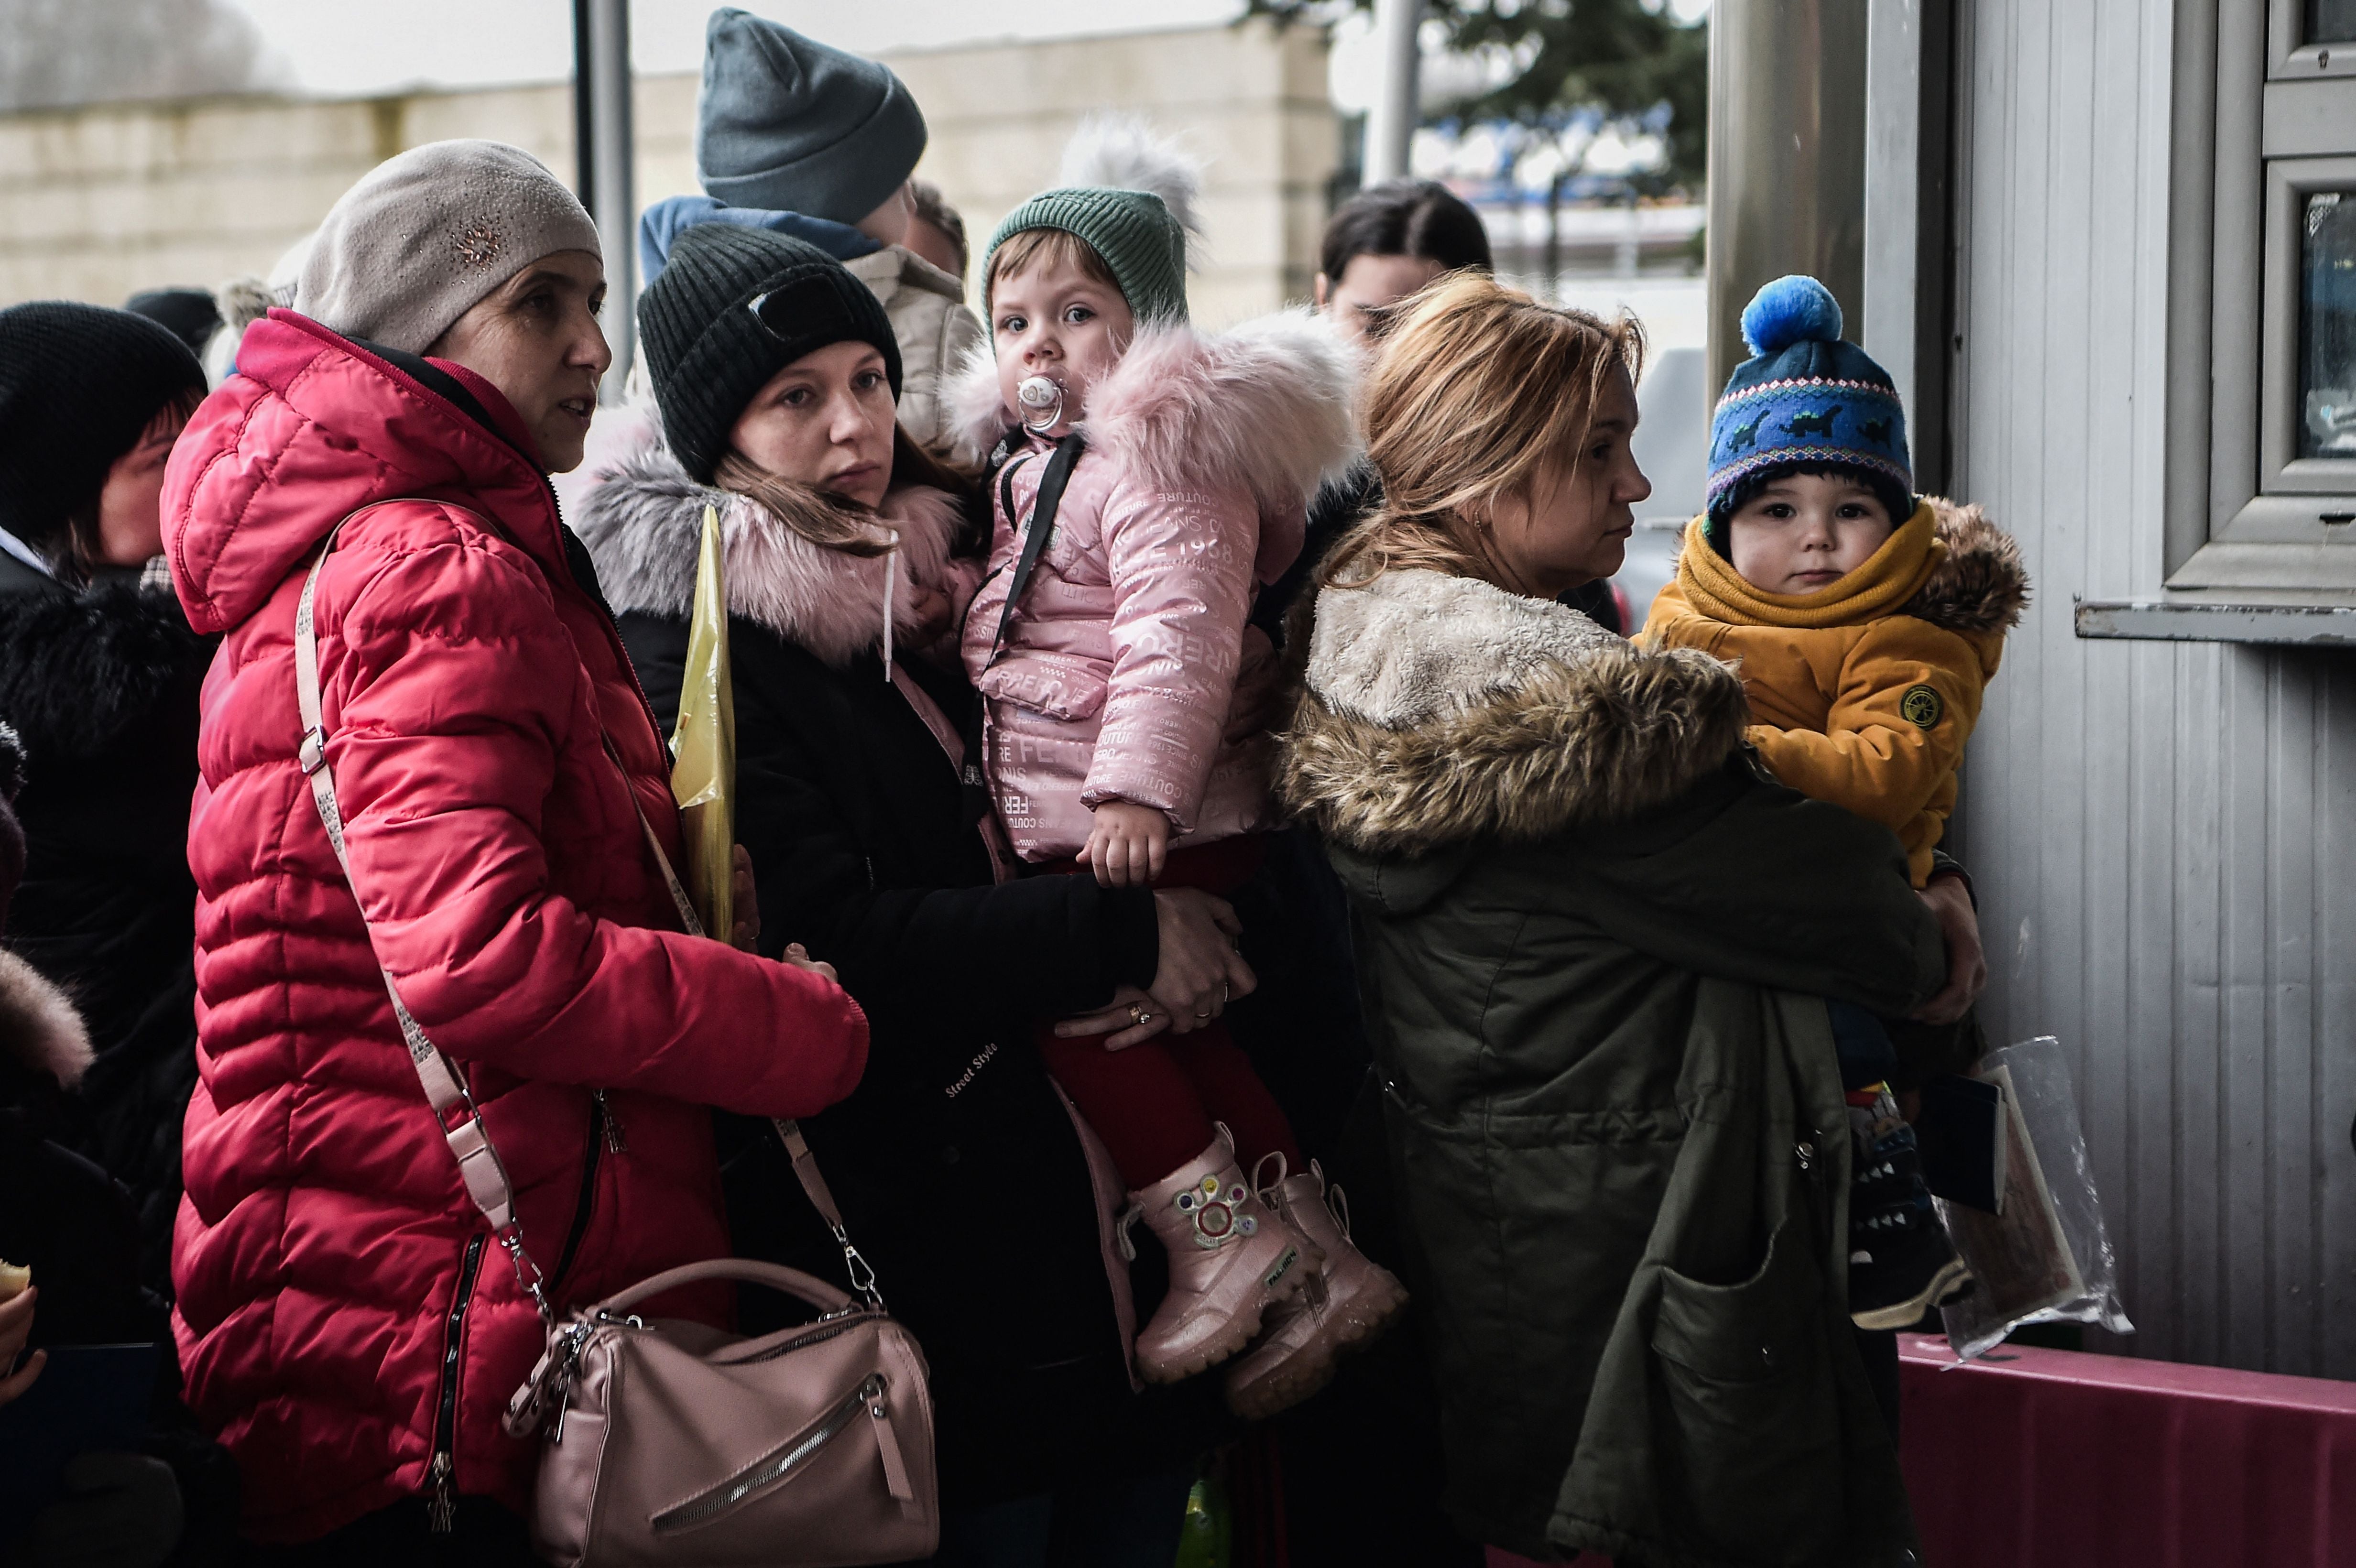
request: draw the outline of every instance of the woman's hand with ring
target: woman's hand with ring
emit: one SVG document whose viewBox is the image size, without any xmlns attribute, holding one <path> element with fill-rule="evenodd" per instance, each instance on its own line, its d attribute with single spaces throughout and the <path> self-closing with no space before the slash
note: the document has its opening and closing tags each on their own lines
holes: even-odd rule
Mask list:
<svg viewBox="0 0 2356 1568">
<path fill-rule="evenodd" d="M 1055 1032 L 1065 1039 L 1105 1035 L 1104 1049 L 1120 1051 L 1165 1031 L 1190 1032 L 1219 1016 L 1231 997 L 1248 995 L 1256 987 L 1256 978 L 1235 947 L 1242 927 L 1226 901 L 1194 890 L 1156 891 L 1158 968 L 1150 992 L 1121 987 L 1105 1008 L 1056 1023 Z"/>
<path fill-rule="evenodd" d="M 1060 1021 L 1055 1027 L 1055 1032 L 1060 1039 L 1106 1035 L 1102 1047 L 1109 1051 L 1126 1049 L 1153 1037 L 1169 1027 L 1169 1015 L 1146 993 L 1132 987 L 1123 987 L 1117 990 L 1110 1004 L 1101 1009 Z"/>
<path fill-rule="evenodd" d="M 1242 928 L 1230 905 L 1224 901 L 1194 889 L 1155 892 L 1160 947 L 1157 972 L 1149 991 L 1156 1009 L 1170 1013 L 1173 1032 L 1188 1033 L 1219 1018 L 1230 997 L 1248 995 L 1256 987 L 1256 977 L 1235 947 Z"/>
</svg>

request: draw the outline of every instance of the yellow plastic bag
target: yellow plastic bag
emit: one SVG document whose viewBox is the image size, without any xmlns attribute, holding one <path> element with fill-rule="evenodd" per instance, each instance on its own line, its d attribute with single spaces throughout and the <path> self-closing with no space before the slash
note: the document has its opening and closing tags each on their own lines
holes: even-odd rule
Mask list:
<svg viewBox="0 0 2356 1568">
<path fill-rule="evenodd" d="M 673 793 L 680 810 L 686 852 L 683 880 L 707 933 L 725 941 L 734 928 L 733 883 L 734 808 L 736 755 L 726 595 L 719 520 L 713 507 L 706 507 L 689 637 L 674 741 Z"/>
</svg>

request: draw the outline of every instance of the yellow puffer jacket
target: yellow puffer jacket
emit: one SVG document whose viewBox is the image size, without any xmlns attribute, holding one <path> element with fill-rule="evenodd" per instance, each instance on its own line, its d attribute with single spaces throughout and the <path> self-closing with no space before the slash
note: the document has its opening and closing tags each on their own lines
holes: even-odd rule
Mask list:
<svg viewBox="0 0 2356 1568">
<path fill-rule="evenodd" d="M 1751 586 L 1705 540 L 1701 517 L 1689 523 L 1676 580 L 1655 599 L 1642 638 L 1650 646 L 1691 646 L 1738 663 L 1755 719 L 1747 736 L 1777 777 L 1797 790 L 1885 825 L 1900 835 L 1916 886 L 1923 885 L 1957 794 L 1956 771 L 2001 656 L 2004 633 L 2018 623 L 2029 593 L 2016 542 L 1974 507 L 1931 496 L 1858 571 L 1809 595 L 1773 595 Z"/>
</svg>

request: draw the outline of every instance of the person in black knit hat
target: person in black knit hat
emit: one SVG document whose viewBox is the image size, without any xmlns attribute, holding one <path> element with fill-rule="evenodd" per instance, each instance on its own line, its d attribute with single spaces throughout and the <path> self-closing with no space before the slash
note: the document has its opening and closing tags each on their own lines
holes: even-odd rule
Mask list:
<svg viewBox="0 0 2356 1568">
<path fill-rule="evenodd" d="M 816 247 L 768 231 L 714 223 L 686 229 L 638 303 L 639 336 L 665 433 L 603 466 L 575 516 L 648 699 L 668 728 L 686 687 L 690 617 L 705 507 L 718 513 L 725 554 L 737 773 L 735 827 L 755 865 L 763 953 L 797 942 L 834 965 L 870 1020 L 866 1070 L 851 1096 L 800 1123 L 858 1244 L 930 1362 L 942 1518 L 937 1565 L 1171 1563 L 1195 1456 L 1230 1430 L 1215 1383 L 1132 1392 L 1122 1314 L 1153 1307 L 1166 1269 L 1157 1246 L 1132 1276 L 1110 1232 L 1121 1189 L 1059 1098 L 1033 1042 L 1040 1021 L 1102 1008 L 1121 987 L 1153 987 L 1165 967 L 1214 973 L 1231 949 L 1207 894 L 1099 887 L 1092 877 L 997 878 L 1008 854 L 986 799 L 962 769 L 977 701 L 950 643 L 927 656 L 980 571 L 957 553 L 984 500 L 898 421 L 904 367 L 885 313 L 857 278 Z M 783 1147 L 767 1122 L 723 1114 L 715 1129 L 733 1242 L 739 1253 L 841 1278 L 841 1252 L 801 1194 Z M 744 1293 L 741 1326 L 782 1327 L 774 1292 Z M 1020 1193 L 1019 1238 L 972 1199 Z M 975 1291 L 1012 1267 L 1022 1290 Z"/>
<path fill-rule="evenodd" d="M 16 807 L 27 838 L 27 865 L 10 912 L 7 948 L 74 995 L 96 1055 L 75 1093 L 52 1105 L 42 1133 L 94 1161 L 130 1188 L 139 1218 L 142 1283 L 166 1291 L 168 1238 L 179 1195 L 180 1125 L 194 1074 L 193 887 L 186 859 L 187 825 L 197 773 L 198 695 L 213 645 L 192 632 L 162 572 L 159 495 L 166 459 L 206 387 L 198 360 L 167 328 L 133 312 L 46 301 L 0 310 L 0 717 L 23 735 L 26 779 Z"/>
<path fill-rule="evenodd" d="M 817 247 L 787 236 L 707 223 L 687 230 L 674 244 L 665 272 L 638 301 L 639 327 L 667 437 L 680 464 L 698 483 L 709 484 L 727 448 L 730 431 L 755 392 L 784 367 L 818 347 L 848 340 L 868 343 L 880 352 L 894 400 L 904 384 L 900 352 L 884 307 L 841 264 Z"/>
<path fill-rule="evenodd" d="M 0 311 L 0 527 L 22 549 L 0 546 L 16 564 L 78 587 L 98 564 L 140 567 L 162 550 L 155 496 L 171 442 L 207 390 L 198 357 L 167 327 L 135 313 L 69 302 L 35 302 Z M 0 573 L 0 588 L 26 586 L 21 573 Z"/>
</svg>

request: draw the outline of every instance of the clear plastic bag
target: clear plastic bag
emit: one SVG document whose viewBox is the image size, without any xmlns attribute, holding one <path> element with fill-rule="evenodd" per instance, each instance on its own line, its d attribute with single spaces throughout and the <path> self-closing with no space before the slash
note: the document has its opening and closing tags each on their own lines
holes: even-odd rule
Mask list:
<svg viewBox="0 0 2356 1568">
<path fill-rule="evenodd" d="M 2058 1040 L 2041 1037 L 1989 1053 L 1974 1076 L 1998 1084 L 2005 1097 L 2004 1190 L 1998 1215 L 1941 1200 L 1937 1206 L 1957 1251 L 1977 1277 L 1977 1286 L 1968 1298 L 1942 1311 L 1949 1342 L 1961 1360 L 1982 1356 L 2023 1324 L 2058 1322 L 2093 1324 L 2120 1334 L 2135 1331 L 2119 1300 L 2117 1259 L 2107 1235 L 2078 1115 L 2066 1058 Z"/>
</svg>

